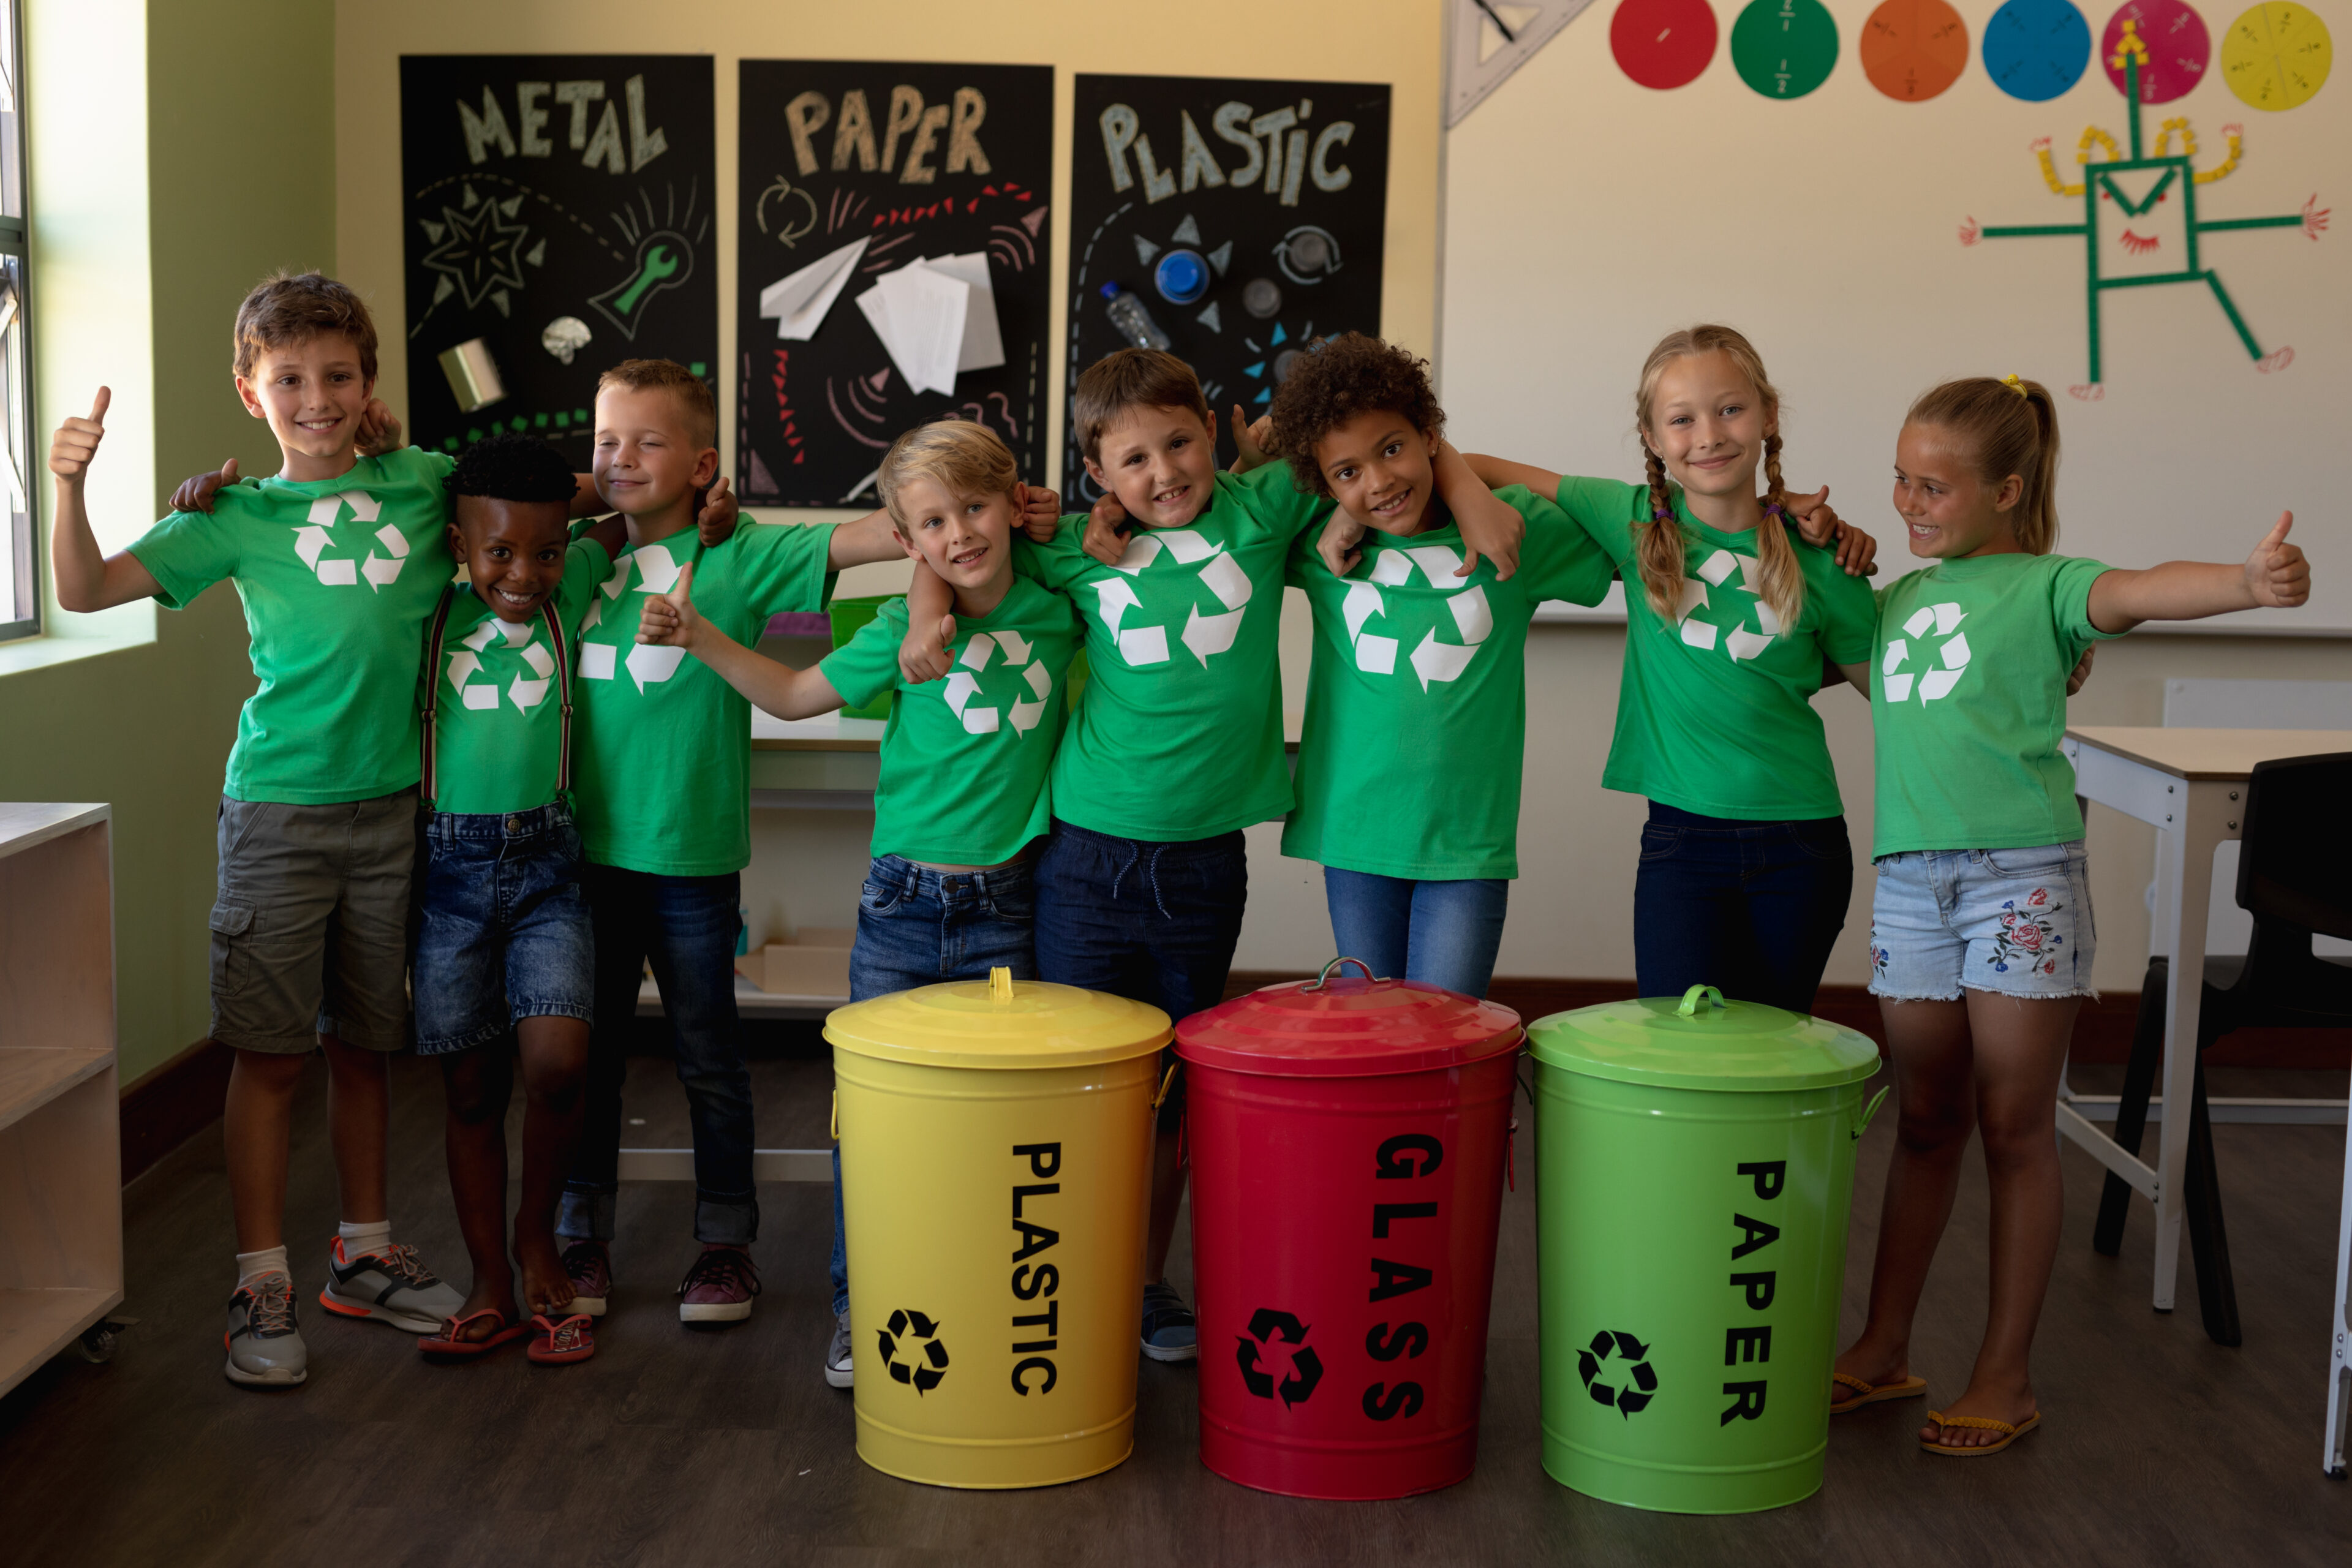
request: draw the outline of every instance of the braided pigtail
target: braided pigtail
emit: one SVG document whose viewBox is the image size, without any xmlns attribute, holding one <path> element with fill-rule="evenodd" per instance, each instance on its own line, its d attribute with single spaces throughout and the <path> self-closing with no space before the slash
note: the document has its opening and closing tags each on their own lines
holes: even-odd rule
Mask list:
<svg viewBox="0 0 2352 1568">
<path fill-rule="evenodd" d="M 1763 500 L 1763 514 L 1757 531 L 1757 585 L 1762 605 L 1769 610 L 1775 622 L 1769 629 L 1777 634 L 1795 626 L 1802 617 L 1805 588 L 1801 569 L 1787 531 L 1786 493 L 1780 468 L 1781 438 L 1776 430 L 1766 437 L 1763 465 L 1768 488 Z"/>
<path fill-rule="evenodd" d="M 1674 507 L 1663 459 L 1645 445 L 1651 518 L 1635 530 L 1635 555 L 1646 601 L 1660 621 L 1671 626 L 1679 618 L 1685 571 L 1685 542 L 1682 529 Z"/>
</svg>

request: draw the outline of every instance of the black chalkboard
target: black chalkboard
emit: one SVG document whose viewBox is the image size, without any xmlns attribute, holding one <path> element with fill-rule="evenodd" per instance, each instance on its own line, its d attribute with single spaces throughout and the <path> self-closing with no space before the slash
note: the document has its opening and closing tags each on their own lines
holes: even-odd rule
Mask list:
<svg viewBox="0 0 2352 1568">
<path fill-rule="evenodd" d="M 1380 330 L 1391 92 L 1384 84 L 1082 75 L 1076 77 L 1067 375 L 1072 392 L 1083 367 L 1133 341 L 1120 330 L 1102 287 L 1112 282 L 1132 296 L 1171 350 L 1197 371 L 1219 420 L 1221 454 L 1231 457 L 1226 411 L 1237 402 L 1253 416 L 1263 412 L 1284 370 L 1310 337 Z M 1073 433 L 1066 438 L 1065 495 L 1097 498 Z"/>
<path fill-rule="evenodd" d="M 1005 438 L 1025 479 L 1045 482 L 1053 75 L 1052 67 L 744 59 L 740 64 L 738 314 L 738 489 L 747 503 L 830 506 L 873 498 L 869 479 L 892 439 L 911 426 L 950 415 L 982 420 Z M 960 371 L 948 392 L 914 390 L 856 300 L 915 258 L 984 254 L 1005 363 L 999 367 Z M 863 237 L 867 242 L 842 290 L 806 340 L 783 339 L 781 317 L 761 315 L 762 290 Z"/>
<path fill-rule="evenodd" d="M 713 65 L 709 56 L 404 56 L 400 59 L 410 436 L 420 446 L 453 452 L 490 433 L 533 430 L 558 443 L 579 468 L 588 467 L 594 386 L 603 371 L 628 357 L 673 358 L 714 382 L 718 367 Z M 460 403 L 460 387 L 500 395 L 477 408 Z"/>
</svg>

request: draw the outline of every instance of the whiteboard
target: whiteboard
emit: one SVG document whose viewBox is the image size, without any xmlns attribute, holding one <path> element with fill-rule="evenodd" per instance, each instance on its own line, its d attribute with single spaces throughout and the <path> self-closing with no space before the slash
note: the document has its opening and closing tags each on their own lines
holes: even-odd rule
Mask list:
<svg viewBox="0 0 2352 1568">
<path fill-rule="evenodd" d="M 2352 396 L 2352 5 L 2317 5 L 2341 52 L 2334 79 L 2303 107 L 2275 114 L 2248 108 L 2222 82 L 2218 44 L 2242 5 L 2203 10 L 2217 58 L 2187 96 L 2142 111 L 2151 144 L 2164 119 L 2186 114 L 2200 142 L 2197 169 L 2221 162 L 2226 124 L 2244 126 L 2242 162 L 2228 176 L 2196 189 L 2201 220 L 2298 214 L 2310 197 L 2335 217 L 2315 240 L 2299 226 L 2202 234 L 2202 264 L 2218 272 L 2264 352 L 2292 347 L 2290 365 L 2260 374 L 2210 291 L 2186 283 L 2105 290 L 2101 396 L 2079 402 L 2064 389 L 2087 383 L 2084 239 L 2015 237 L 1961 242 L 1963 226 L 2076 224 L 2084 204 L 2050 192 L 2029 144 L 2048 136 L 2062 179 L 2079 180 L 2074 150 L 2086 124 L 2126 137 L 2126 102 L 2095 61 L 2070 91 L 2041 104 L 2009 98 L 1986 75 L 1979 47 L 1992 0 L 1958 0 L 1971 37 L 1967 71 L 1939 97 L 1912 104 L 1885 97 L 1864 76 L 1855 48 L 1871 5 L 1828 0 L 1840 34 L 1836 68 L 1809 97 L 1772 101 L 1745 85 L 1728 55 L 1737 5 L 1717 0 L 1715 57 L 1690 86 L 1662 92 L 1635 85 L 1611 56 L 1612 0 L 1598 0 L 1447 136 L 1439 370 L 1454 443 L 1577 473 L 1642 479 L 1631 405 L 1643 356 L 1664 331 L 1704 320 L 1729 322 L 1755 341 L 1784 397 L 1785 473 L 1793 489 L 1828 483 L 1843 515 L 1879 536 L 1883 583 L 1912 565 L 1887 496 L 1895 437 L 1911 398 L 1943 378 L 2017 372 L 2058 391 L 2063 443 L 2060 551 L 2134 567 L 2176 558 L 2241 561 L 2284 508 L 2315 564 L 2314 599 L 2299 612 L 2254 611 L 2195 625 L 2228 633 L 2352 633 L 2352 575 L 2343 480 Z M 2114 7 L 2085 7 L 2095 40 Z"/>
</svg>

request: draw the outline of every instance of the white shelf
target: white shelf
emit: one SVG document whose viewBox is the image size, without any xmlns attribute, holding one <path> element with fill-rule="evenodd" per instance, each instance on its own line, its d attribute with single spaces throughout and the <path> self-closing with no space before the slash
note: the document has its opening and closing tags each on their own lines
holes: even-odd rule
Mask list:
<svg viewBox="0 0 2352 1568">
<path fill-rule="evenodd" d="M 71 1288 L 53 1289 L 0 1289 L 0 1393 L 70 1344 L 123 1300 L 122 1290 L 117 1289 Z"/>
<path fill-rule="evenodd" d="M 13 1047 L 0 1050 L 0 1128 L 5 1128 L 92 1076 L 104 1070 L 114 1053 L 100 1048 L 60 1048 Z"/>
</svg>

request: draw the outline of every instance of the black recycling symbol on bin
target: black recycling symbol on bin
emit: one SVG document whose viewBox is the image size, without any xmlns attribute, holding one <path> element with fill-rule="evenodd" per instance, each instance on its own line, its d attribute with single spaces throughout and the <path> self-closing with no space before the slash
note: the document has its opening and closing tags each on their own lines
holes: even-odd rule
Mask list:
<svg viewBox="0 0 2352 1568">
<path fill-rule="evenodd" d="M 1589 1348 L 1577 1352 L 1580 1376 L 1594 1402 L 1615 1407 L 1624 1418 L 1645 1408 L 1654 1398 L 1658 1379 L 1646 1358 L 1650 1350 L 1630 1332 L 1605 1331 L 1596 1333 Z M 1601 1379 L 1606 1363 L 1613 1357 L 1627 1364 L 1622 1372 L 1612 1370 L 1611 1374 L 1632 1386 L 1621 1386 Z"/>
<path fill-rule="evenodd" d="M 1237 1338 L 1236 1361 L 1248 1391 L 1257 1397 L 1272 1399 L 1278 1394 L 1286 1407 L 1301 1404 L 1310 1397 L 1323 1376 L 1323 1368 L 1315 1351 L 1303 1344 L 1308 1331 L 1291 1312 L 1263 1307 L 1253 1315 L 1247 1335 Z M 1277 1385 L 1272 1372 L 1260 1367 L 1260 1349 L 1280 1343 L 1289 1346 L 1290 1372 Z"/>
<path fill-rule="evenodd" d="M 877 1331 L 878 1351 L 892 1379 L 902 1384 L 911 1384 L 919 1395 L 940 1385 L 950 1360 L 945 1346 L 937 1337 L 938 1323 L 923 1312 L 904 1309 L 893 1311 L 885 1328 Z M 907 1362 L 898 1359 L 902 1348 L 907 1353 Z"/>
</svg>

